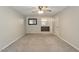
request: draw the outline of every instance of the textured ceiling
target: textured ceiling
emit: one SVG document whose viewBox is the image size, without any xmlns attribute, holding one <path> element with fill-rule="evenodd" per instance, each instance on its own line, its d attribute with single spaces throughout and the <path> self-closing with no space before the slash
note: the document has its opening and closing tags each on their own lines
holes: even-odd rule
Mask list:
<svg viewBox="0 0 79 59">
<path fill-rule="evenodd" d="M 25 16 L 52 16 L 61 11 L 65 8 L 67 7 L 65 6 L 48 6 L 48 8 L 52 10 L 52 12 L 48 12 L 40 15 L 41 14 L 35 13 L 33 13 L 32 10 L 36 10 L 34 9 L 38 6 L 12 6 L 11 8 L 15 10 Z"/>
</svg>

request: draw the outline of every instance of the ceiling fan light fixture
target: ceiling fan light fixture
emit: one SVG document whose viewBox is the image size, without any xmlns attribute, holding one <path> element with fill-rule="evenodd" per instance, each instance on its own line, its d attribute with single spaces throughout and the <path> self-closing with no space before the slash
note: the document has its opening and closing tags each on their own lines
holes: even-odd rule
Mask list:
<svg viewBox="0 0 79 59">
<path fill-rule="evenodd" d="M 40 14 L 43 14 L 45 12 L 41 10 L 37 12 Z"/>
</svg>

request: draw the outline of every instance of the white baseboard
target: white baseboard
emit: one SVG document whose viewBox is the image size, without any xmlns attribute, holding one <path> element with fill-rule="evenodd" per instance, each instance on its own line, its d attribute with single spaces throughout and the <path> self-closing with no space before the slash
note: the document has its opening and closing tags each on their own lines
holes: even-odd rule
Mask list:
<svg viewBox="0 0 79 59">
<path fill-rule="evenodd" d="M 13 43 L 24 36 L 26 34 L 22 34 L 24 35 L 21 35 L 14 40 L 10 42 L 10 43 L 6 45 L 2 48 L 0 50 L 1 51 L 6 48 Z"/>
<path fill-rule="evenodd" d="M 55 33 L 56 36 L 67 43 L 77 50 L 79 51 L 79 48 L 74 45 L 71 43 L 67 41 L 60 36 L 56 34 Z"/>
<path fill-rule="evenodd" d="M 41 32 L 37 33 L 26 33 L 29 34 L 52 34 L 54 33 L 46 32 L 39 33 Z"/>
</svg>

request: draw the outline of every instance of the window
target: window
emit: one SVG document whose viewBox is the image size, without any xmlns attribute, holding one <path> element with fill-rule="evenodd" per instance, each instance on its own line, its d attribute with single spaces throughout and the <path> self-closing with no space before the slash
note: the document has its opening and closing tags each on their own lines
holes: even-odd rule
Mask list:
<svg viewBox="0 0 79 59">
<path fill-rule="evenodd" d="M 31 25 L 37 25 L 37 18 L 28 18 L 28 24 Z"/>
</svg>

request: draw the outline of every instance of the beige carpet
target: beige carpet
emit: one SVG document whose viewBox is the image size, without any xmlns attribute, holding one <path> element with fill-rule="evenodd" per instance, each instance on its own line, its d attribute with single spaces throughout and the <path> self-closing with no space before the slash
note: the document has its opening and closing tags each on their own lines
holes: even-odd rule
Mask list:
<svg viewBox="0 0 79 59">
<path fill-rule="evenodd" d="M 71 46 L 65 42 L 54 35 L 46 34 L 29 34 L 27 35 L 22 38 L 18 40 L 14 43 L 12 44 L 8 47 L 1 52 L 76 52 L 78 51 Z"/>
</svg>

